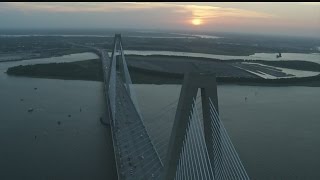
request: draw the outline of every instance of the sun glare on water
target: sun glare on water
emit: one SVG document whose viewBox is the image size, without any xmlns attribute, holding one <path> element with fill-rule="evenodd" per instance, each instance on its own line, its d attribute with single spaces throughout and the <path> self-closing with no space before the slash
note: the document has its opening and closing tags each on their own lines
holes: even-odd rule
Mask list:
<svg viewBox="0 0 320 180">
<path fill-rule="evenodd" d="M 193 19 L 192 22 L 193 25 L 197 26 L 202 24 L 202 20 L 200 19 Z"/>
</svg>

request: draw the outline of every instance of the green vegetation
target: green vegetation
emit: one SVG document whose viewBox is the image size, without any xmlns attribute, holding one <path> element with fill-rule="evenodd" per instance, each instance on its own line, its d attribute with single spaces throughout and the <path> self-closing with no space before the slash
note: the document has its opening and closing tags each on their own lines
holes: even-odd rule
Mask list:
<svg viewBox="0 0 320 180">
<path fill-rule="evenodd" d="M 22 76 L 35 77 L 46 78 L 63 79 L 84 80 L 103 81 L 103 77 L 101 65 L 101 61 L 97 59 L 93 60 L 88 60 L 69 63 L 57 63 L 45 64 L 31 65 L 11 67 L 7 71 L 8 75 Z M 233 77 L 217 77 L 217 82 L 220 84 L 230 84 L 253 85 L 280 86 L 298 85 L 309 86 L 320 86 L 320 75 L 316 76 L 299 78 L 279 79 L 246 78 L 244 77 L 239 78 Z M 149 70 L 141 68 L 133 67 L 129 67 L 129 69 L 133 83 L 140 84 L 179 84 L 182 82 L 183 76 L 182 74 L 174 73 L 169 73 Z"/>
<path fill-rule="evenodd" d="M 194 57 L 182 56 L 164 55 L 145 55 L 147 56 L 141 55 L 127 55 L 126 57 L 131 60 L 143 60 L 154 61 L 158 61 L 162 62 L 160 61 L 164 60 L 168 61 L 173 60 L 171 61 L 181 60 L 185 61 L 190 60 L 196 60 L 197 62 L 202 61 L 213 61 L 228 62 L 232 62 L 230 61 L 225 61 L 218 59 L 209 58 L 201 57 Z M 234 60 L 238 62 L 239 62 L 244 60 Z"/>
<path fill-rule="evenodd" d="M 242 62 L 247 62 L 258 63 L 277 67 L 293 69 L 299 70 L 312 71 L 320 72 L 320 64 L 318 63 L 306 61 L 298 60 L 283 60 L 277 61 L 257 60 L 245 60 L 241 59 L 227 60 L 223 60 L 210 58 L 200 57 L 191 57 L 181 56 L 161 55 L 149 55 L 145 56 L 139 55 L 127 55 L 128 59 L 133 60 L 146 60 L 150 61 L 173 60 L 171 61 L 178 60 L 184 60 L 182 61 L 192 60 L 210 62 L 215 61 L 227 63 Z"/>
<path fill-rule="evenodd" d="M 101 80 L 103 79 L 102 74 L 101 61 L 97 59 L 93 60 L 89 60 L 69 63 L 58 63 L 42 64 L 19 66 L 8 68 L 7 74 L 12 75 L 18 76 L 39 77 L 47 78 L 62 79 L 85 80 L 103 81 Z"/>
<path fill-rule="evenodd" d="M 280 52 L 284 53 L 288 52 L 301 53 L 320 53 L 315 47 L 319 46 L 320 40 L 314 39 L 299 38 L 271 37 L 248 35 L 223 34 L 217 35 L 223 37 L 218 39 L 202 38 L 149 38 L 155 36 L 169 37 L 170 36 L 182 36 L 180 35 L 171 35 L 167 33 L 151 34 L 145 33 L 123 32 L 123 47 L 127 50 L 145 50 L 168 51 L 176 51 L 187 52 L 204 53 L 226 55 L 250 55 L 261 52 L 266 53 L 276 53 Z M 11 37 L 0 37 L 0 48 L 2 53 L 17 53 L 15 52 L 39 53 L 41 57 L 47 57 L 56 55 L 60 53 L 65 54 L 68 52 L 82 52 L 86 49 L 76 48 L 68 42 L 73 42 L 77 44 L 89 45 L 106 49 L 112 49 L 112 47 L 114 32 L 110 32 L 104 35 L 108 35 L 111 37 L 78 36 L 33 36 Z M 43 32 L 39 34 L 51 35 L 58 32 Z M 59 32 L 63 34 L 73 34 L 78 32 Z M 131 36 L 146 36 L 145 38 L 133 37 Z M 32 32 L 23 31 L 22 34 L 27 34 Z M 15 32 L 7 32 L 4 34 L 15 34 Z"/>
</svg>

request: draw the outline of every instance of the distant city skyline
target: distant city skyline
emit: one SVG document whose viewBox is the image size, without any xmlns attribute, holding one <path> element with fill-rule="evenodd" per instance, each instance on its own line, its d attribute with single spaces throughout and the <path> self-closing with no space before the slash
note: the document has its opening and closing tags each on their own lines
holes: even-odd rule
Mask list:
<svg viewBox="0 0 320 180">
<path fill-rule="evenodd" d="M 92 3 L 61 3 L 46 2 L 42 3 L 38 2 L 0 2 L 0 29 L 10 29 L 67 28 L 80 28 L 93 29 L 97 28 L 126 29 L 182 30 L 191 31 L 200 31 L 250 33 L 257 34 L 320 37 L 320 3 L 314 2 L 305 3 L 294 2 L 290 3 L 260 2 L 247 3 L 241 2 L 234 3 L 230 2 L 209 2 L 197 3 L 193 2 L 183 3 L 166 3 L 162 2 L 150 3 L 136 3 L 132 2 L 124 3 L 100 3 L 96 2 Z"/>
</svg>

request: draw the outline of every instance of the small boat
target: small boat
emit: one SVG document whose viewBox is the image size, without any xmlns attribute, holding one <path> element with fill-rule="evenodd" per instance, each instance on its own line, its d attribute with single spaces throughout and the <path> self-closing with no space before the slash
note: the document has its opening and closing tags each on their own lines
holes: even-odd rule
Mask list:
<svg viewBox="0 0 320 180">
<path fill-rule="evenodd" d="M 33 108 L 29 108 L 28 111 L 29 112 L 33 112 L 35 110 Z"/>
<path fill-rule="evenodd" d="M 279 51 L 279 53 L 276 57 L 278 58 L 282 57 L 281 53 Z"/>
</svg>

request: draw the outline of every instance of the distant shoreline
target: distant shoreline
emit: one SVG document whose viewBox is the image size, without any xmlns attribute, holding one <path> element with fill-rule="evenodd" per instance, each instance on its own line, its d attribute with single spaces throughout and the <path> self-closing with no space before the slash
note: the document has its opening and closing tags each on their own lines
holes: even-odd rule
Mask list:
<svg viewBox="0 0 320 180">
<path fill-rule="evenodd" d="M 40 54 L 40 56 L 34 57 L 23 57 L 15 59 L 7 60 L 0 60 L 0 63 L 5 62 L 14 62 L 27 60 L 42 59 L 47 58 L 58 57 L 72 54 L 83 53 L 90 52 L 97 53 L 86 49 L 77 49 L 75 50 L 71 50 L 71 53 L 70 51 L 62 52 L 63 53 L 59 52 L 51 53 L 50 54 L 48 53 Z"/>
<path fill-rule="evenodd" d="M 66 63 L 58 63 L 42 64 L 19 66 L 12 67 L 7 70 L 6 74 L 13 76 L 20 76 L 38 78 L 56 79 L 71 80 L 78 80 L 103 81 L 101 62 L 98 58 L 93 60 L 89 60 Z M 315 76 L 297 78 L 275 79 L 252 78 L 240 77 L 217 77 L 216 81 L 219 84 L 233 84 L 240 85 L 263 86 L 303 86 L 320 87 L 320 75 Z M 183 74 L 154 71 L 141 68 L 133 67 L 129 66 L 129 70 L 132 78 L 133 83 L 138 84 L 181 84 L 183 79 Z"/>
</svg>

